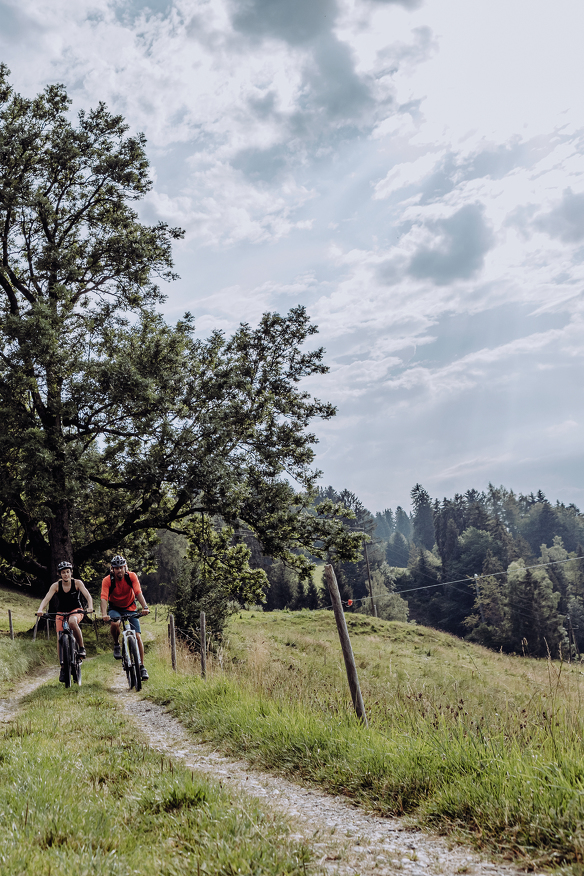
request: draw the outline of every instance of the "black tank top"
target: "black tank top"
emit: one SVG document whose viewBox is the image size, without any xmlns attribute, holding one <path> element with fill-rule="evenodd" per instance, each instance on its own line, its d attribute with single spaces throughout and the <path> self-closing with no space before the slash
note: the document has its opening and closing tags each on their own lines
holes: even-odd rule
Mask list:
<svg viewBox="0 0 584 876">
<path fill-rule="evenodd" d="M 75 585 L 75 581 L 72 579 L 71 584 L 71 588 L 69 592 L 64 592 L 62 579 L 59 579 L 58 594 L 58 610 L 62 612 L 70 612 L 82 607 L 80 600 L 80 594 Z"/>
</svg>

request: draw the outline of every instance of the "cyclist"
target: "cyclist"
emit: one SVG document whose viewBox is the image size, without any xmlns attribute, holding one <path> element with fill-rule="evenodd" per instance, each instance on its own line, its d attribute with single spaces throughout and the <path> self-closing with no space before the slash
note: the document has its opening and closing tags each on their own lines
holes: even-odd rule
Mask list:
<svg viewBox="0 0 584 876">
<path fill-rule="evenodd" d="M 58 612 L 56 622 L 59 660 L 62 665 L 60 650 L 59 634 L 63 631 L 63 617 L 61 613 L 65 614 L 71 612 L 68 619 L 69 625 L 79 647 L 78 654 L 81 659 L 87 656 L 79 623 L 83 616 L 83 609 L 80 599 L 81 594 L 85 597 L 87 604 L 87 612 L 93 612 L 93 601 L 91 595 L 84 585 L 83 581 L 72 577 L 73 566 L 68 560 L 58 563 L 57 571 L 61 574 L 59 580 L 53 583 L 42 601 L 36 614 L 41 617 L 54 594 L 58 594 Z M 65 682 L 65 672 L 62 667 L 58 681 Z"/>
<path fill-rule="evenodd" d="M 102 580 L 101 595 L 101 605 L 102 619 L 106 620 L 111 619 L 111 630 L 114 643 L 113 655 L 117 659 L 121 659 L 121 650 L 119 642 L 120 628 L 120 618 L 136 610 L 136 599 L 140 604 L 144 613 L 150 613 L 137 576 L 134 572 L 129 572 L 125 558 L 117 554 L 110 562 L 111 572 Z M 136 633 L 141 664 L 140 671 L 141 677 L 144 681 L 150 677 L 144 665 L 144 648 L 140 633 L 140 625 L 138 617 L 129 617 L 129 622 Z"/>
</svg>

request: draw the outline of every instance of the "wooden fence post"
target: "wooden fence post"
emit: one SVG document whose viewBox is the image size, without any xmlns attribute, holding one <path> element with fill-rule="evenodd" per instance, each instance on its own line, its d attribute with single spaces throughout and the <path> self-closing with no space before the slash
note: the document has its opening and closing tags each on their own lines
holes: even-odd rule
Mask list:
<svg viewBox="0 0 584 876">
<path fill-rule="evenodd" d="M 39 620 L 40 619 L 38 615 L 37 615 L 33 632 L 33 642 L 36 641 L 37 631 Z"/>
<path fill-rule="evenodd" d="M 324 571 L 331 599 L 346 668 L 349 686 L 356 714 L 363 723 L 368 726 L 365 709 L 360 689 L 355 661 L 347 627 L 335 574 L 331 564 L 325 564 Z"/>
<path fill-rule="evenodd" d="M 155 624 L 157 621 L 158 605 L 155 605 Z"/>
<path fill-rule="evenodd" d="M 206 678 L 206 616 L 204 611 L 200 611 L 200 636 L 201 658 L 201 675 L 203 679 Z"/>
<path fill-rule="evenodd" d="M 14 632 L 12 618 L 12 614 L 11 610 L 8 610 L 9 625 L 10 635 L 10 639 L 14 641 Z"/>
<path fill-rule="evenodd" d="M 376 617 L 378 616 L 377 607 L 373 596 L 373 592 L 371 576 L 370 567 L 367 548 L 367 544 L 368 543 L 364 542 L 364 549 L 366 561 L 368 577 L 370 600 L 371 598 L 371 614 Z"/>
<path fill-rule="evenodd" d="M 177 668 L 176 645 L 176 641 L 175 624 L 174 615 L 170 613 L 169 617 L 170 639 L 171 657 L 172 667 L 175 672 Z"/>
</svg>

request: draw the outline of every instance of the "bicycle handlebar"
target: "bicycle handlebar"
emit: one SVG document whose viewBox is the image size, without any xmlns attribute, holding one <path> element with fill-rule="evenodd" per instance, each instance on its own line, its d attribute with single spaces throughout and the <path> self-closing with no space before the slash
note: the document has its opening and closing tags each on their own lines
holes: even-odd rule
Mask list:
<svg viewBox="0 0 584 876">
<path fill-rule="evenodd" d="M 116 623 L 123 619 L 128 618 L 136 617 L 138 618 L 149 614 L 149 611 L 139 611 L 134 611 L 128 612 L 118 618 L 112 618 L 108 616 L 100 618 L 104 622 Z"/>
<path fill-rule="evenodd" d="M 85 615 L 94 614 L 96 610 L 92 610 L 91 612 L 81 608 L 77 608 L 79 609 L 74 609 L 68 612 L 59 612 L 59 611 L 52 613 L 45 612 L 41 614 L 37 612 L 35 616 L 41 619 L 53 619 L 58 617 L 62 617 L 67 618 L 73 614 L 82 613 Z"/>
</svg>

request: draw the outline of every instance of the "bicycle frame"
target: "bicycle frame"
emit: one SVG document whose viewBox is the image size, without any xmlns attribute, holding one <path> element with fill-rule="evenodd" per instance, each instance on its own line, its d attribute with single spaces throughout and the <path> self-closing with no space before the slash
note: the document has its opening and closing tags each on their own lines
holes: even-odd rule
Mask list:
<svg viewBox="0 0 584 876">
<path fill-rule="evenodd" d="M 80 612 L 80 608 L 70 612 L 58 612 L 51 614 L 45 613 L 44 617 L 47 619 L 55 619 L 58 617 L 63 617 L 63 628 L 58 635 L 59 659 L 61 666 L 65 668 L 66 678 L 65 685 L 68 689 L 71 685 L 71 678 L 79 686 L 81 686 L 81 670 L 82 658 L 79 657 L 79 646 L 71 628 L 69 624 L 69 615 Z M 67 648 L 64 647 L 64 639 L 67 639 Z M 87 615 L 85 610 L 82 614 Z"/>
<path fill-rule="evenodd" d="M 134 611 L 120 617 L 116 622 L 120 624 L 122 665 L 127 677 L 130 690 L 134 687 L 138 692 L 141 688 L 142 682 L 140 671 L 140 663 L 138 642 L 136 634 L 129 621 L 131 617 L 138 617 L 142 616 L 142 612 Z"/>
</svg>

